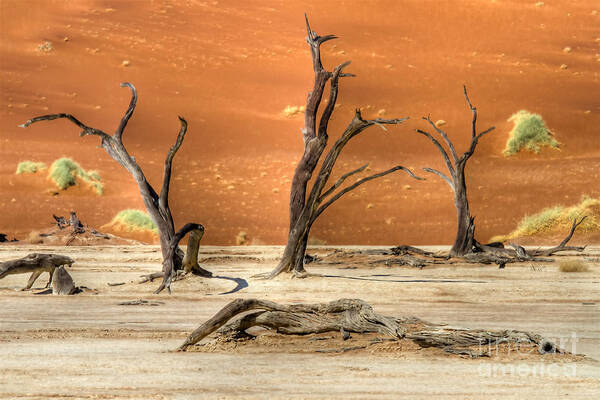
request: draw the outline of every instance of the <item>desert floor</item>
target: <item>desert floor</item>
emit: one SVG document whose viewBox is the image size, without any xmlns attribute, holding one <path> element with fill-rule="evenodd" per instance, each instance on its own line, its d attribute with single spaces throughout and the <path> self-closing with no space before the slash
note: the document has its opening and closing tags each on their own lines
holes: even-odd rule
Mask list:
<svg viewBox="0 0 600 400">
<path fill-rule="evenodd" d="M 325 275 L 303 279 L 278 278 L 270 281 L 256 280 L 250 276 L 274 268 L 282 247 L 201 247 L 202 263 L 218 277 L 211 279 L 192 278 L 173 283 L 173 294 L 151 295 L 158 283 L 135 284 L 139 275 L 160 269 L 160 251 L 154 246 L 73 247 L 17 246 L 0 246 L 0 262 L 35 252 L 57 252 L 77 259 L 69 271 L 78 285 L 90 288 L 82 294 L 67 297 L 38 294 L 46 281 L 43 275 L 32 292 L 17 291 L 26 284 L 27 275 L 12 275 L 0 281 L 0 371 L 0 397 L 13 399 L 70 398 L 130 399 L 247 398 L 477 398 L 593 398 L 600 386 L 600 285 L 600 247 L 591 247 L 584 252 L 591 271 L 567 274 L 559 272 L 554 262 L 533 268 L 527 264 L 510 264 L 503 271 L 494 266 L 438 265 L 419 269 L 407 267 L 370 267 L 353 264 L 312 264 L 309 271 Z M 317 353 L 301 345 L 220 351 L 172 352 L 192 330 L 231 300 L 239 297 L 268 299 L 285 303 L 304 302 L 325 302 L 349 296 L 369 301 L 377 312 L 387 315 L 414 315 L 430 321 L 465 327 L 529 330 L 554 339 L 566 349 L 587 356 L 574 361 L 561 355 L 526 357 L 517 356 L 467 359 L 427 350 L 383 352 L 364 350 L 335 354 Z M 138 298 L 151 302 L 144 305 L 118 305 Z M 333 249 L 320 247 L 310 253 L 326 254 Z M 335 346 L 337 333 L 323 346 Z M 120 287 L 106 285 L 125 281 Z M 573 349 L 573 333 L 577 339 Z"/>
</svg>

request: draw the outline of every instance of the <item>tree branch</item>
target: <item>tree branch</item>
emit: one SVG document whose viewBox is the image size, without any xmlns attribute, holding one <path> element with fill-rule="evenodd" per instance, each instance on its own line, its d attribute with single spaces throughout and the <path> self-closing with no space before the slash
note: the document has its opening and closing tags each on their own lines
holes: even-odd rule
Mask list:
<svg viewBox="0 0 600 400">
<path fill-rule="evenodd" d="M 351 61 L 346 62 L 337 66 L 333 72 L 331 77 L 330 88 L 330 94 L 327 106 L 325 108 L 321 116 L 318 131 L 318 137 L 327 137 L 327 129 L 329 121 L 336 104 L 338 93 L 339 87 L 338 83 L 340 76 L 342 76 L 343 69 L 349 65 Z M 350 76 L 347 73 L 346 76 Z"/>
<path fill-rule="evenodd" d="M 327 208 L 333 203 L 340 198 L 345 194 L 363 184 L 369 181 L 389 174 L 398 170 L 402 170 L 406 172 L 415 179 L 420 180 L 425 180 L 425 179 L 415 175 L 411 170 L 406 168 L 402 166 L 395 166 L 395 167 L 379 173 L 368 176 L 359 180 L 353 184 L 345 188 L 336 194 L 318 208 L 315 212 L 312 218 L 311 217 L 312 222 Z"/>
<path fill-rule="evenodd" d="M 170 149 L 165 160 L 163 179 L 163 184 L 160 195 L 159 202 L 161 213 L 169 214 L 165 216 L 172 222 L 172 217 L 169 209 L 168 200 L 170 185 L 172 165 L 172 160 L 182 144 L 187 130 L 187 122 L 182 116 L 178 116 L 181 126 L 175 144 Z"/>
<path fill-rule="evenodd" d="M 427 117 L 421 117 L 425 120 L 440 134 L 448 146 L 450 150 L 454 163 L 457 164 L 458 162 L 458 156 L 455 150 L 455 148 L 453 144 L 450 140 L 446 133 L 442 130 L 431 120 L 429 116 Z"/>
<path fill-rule="evenodd" d="M 41 121 L 47 120 L 51 120 L 63 118 L 67 119 L 82 129 L 80 136 L 92 135 L 96 135 L 101 137 L 103 141 L 108 140 L 112 137 L 106 133 L 102 131 L 88 126 L 79 121 L 79 120 L 70 114 L 61 113 L 57 114 L 54 114 L 35 117 L 18 126 L 22 128 L 27 128 L 32 124 Z"/>
<path fill-rule="evenodd" d="M 477 112 L 477 108 L 473 106 L 469 98 L 467 90 L 466 85 L 463 85 L 464 93 L 464 95 L 468 104 L 468 105 L 471 110 L 473 115 L 472 124 L 472 137 L 475 138 L 476 136 L 476 132 Z"/>
<path fill-rule="evenodd" d="M 558 246 L 549 249 L 543 250 L 539 250 L 528 252 L 535 256 L 550 256 L 555 253 L 561 251 L 576 251 L 580 252 L 584 250 L 586 246 L 565 246 L 571 239 L 574 233 L 577 228 L 588 216 L 584 216 L 578 222 L 575 217 L 569 233 Z"/>
<path fill-rule="evenodd" d="M 311 49 L 313 64 L 313 70 L 315 74 L 315 79 L 313 89 L 308 95 L 305 112 L 305 127 L 303 134 L 305 145 L 317 135 L 316 128 L 316 119 L 318 110 L 323 94 L 326 82 L 331 78 L 332 74 L 324 69 L 321 62 L 320 46 L 323 42 L 337 38 L 333 35 L 321 37 L 311 30 L 307 15 L 305 14 L 306 25 L 307 29 L 307 42 Z"/>
<path fill-rule="evenodd" d="M 438 149 L 442 155 L 444 159 L 446 165 L 453 179 L 455 178 L 455 170 L 453 166 L 447 153 L 439 141 L 430 134 L 428 132 L 418 129 L 416 129 L 417 132 L 425 136 L 433 142 L 434 144 Z"/>
<path fill-rule="evenodd" d="M 120 85 L 122 87 L 129 87 L 132 93 L 132 97 L 129 106 L 120 123 L 116 131 L 114 136 L 117 141 L 122 142 L 122 135 L 125 128 L 129 120 L 133 113 L 136 106 L 137 100 L 137 90 L 130 82 L 125 82 Z"/>
<path fill-rule="evenodd" d="M 361 172 L 368 167 L 368 163 L 364 165 L 355 170 L 349 172 L 341 176 L 335 184 L 333 185 L 323 193 L 320 197 L 317 203 L 321 203 L 323 199 L 334 191 L 349 177 L 356 174 Z"/>
<path fill-rule="evenodd" d="M 447 176 L 438 170 L 432 168 L 426 167 L 421 169 L 425 170 L 424 171 L 435 174 L 439 176 L 443 179 L 449 184 L 453 191 L 455 191 L 455 187 L 453 181 Z"/>
</svg>

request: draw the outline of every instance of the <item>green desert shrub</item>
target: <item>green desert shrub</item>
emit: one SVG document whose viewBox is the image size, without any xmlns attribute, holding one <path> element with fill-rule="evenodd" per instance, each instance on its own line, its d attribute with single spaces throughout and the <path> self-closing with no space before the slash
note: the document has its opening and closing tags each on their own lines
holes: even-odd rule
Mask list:
<svg viewBox="0 0 600 400">
<path fill-rule="evenodd" d="M 47 168 L 46 164 L 42 162 L 37 162 L 26 160 L 28 161 L 23 161 L 19 163 L 17 167 L 16 174 L 26 174 L 35 173 L 42 170 L 46 170 Z"/>
<path fill-rule="evenodd" d="M 102 195 L 104 187 L 100 181 L 101 179 L 97 171 L 86 171 L 77 163 L 71 159 L 67 158 L 61 158 L 54 161 L 49 170 L 49 178 L 56 184 L 58 188 L 64 190 L 71 186 L 76 185 L 79 178 L 81 180 L 94 189 L 94 190 L 98 195 Z"/>
<path fill-rule="evenodd" d="M 511 116 L 508 121 L 515 123 L 511 131 L 504 152 L 505 157 L 515 154 L 524 148 L 531 151 L 538 153 L 543 146 L 558 147 L 559 143 L 553 138 L 543 119 L 540 115 L 531 113 L 525 110 L 521 110 Z"/>
<path fill-rule="evenodd" d="M 583 223 L 578 227 L 578 231 L 588 232 L 600 229 L 600 199 L 591 198 L 587 196 L 583 196 L 579 204 L 570 207 L 566 207 L 561 205 L 547 208 L 536 214 L 525 216 L 519 223 L 516 229 L 507 235 L 493 237 L 490 241 L 504 241 L 520 237 L 531 236 L 539 234 L 568 232 L 575 218 L 580 219 L 587 216 Z"/>
<path fill-rule="evenodd" d="M 589 271 L 589 268 L 587 264 L 580 260 L 570 259 L 572 260 L 564 260 L 559 262 L 559 270 L 562 272 L 585 272 Z"/>
<path fill-rule="evenodd" d="M 119 212 L 108 225 L 114 229 L 128 232 L 137 231 L 150 231 L 158 234 L 158 230 L 156 225 L 149 215 L 143 211 L 135 209 L 127 209 Z"/>
</svg>

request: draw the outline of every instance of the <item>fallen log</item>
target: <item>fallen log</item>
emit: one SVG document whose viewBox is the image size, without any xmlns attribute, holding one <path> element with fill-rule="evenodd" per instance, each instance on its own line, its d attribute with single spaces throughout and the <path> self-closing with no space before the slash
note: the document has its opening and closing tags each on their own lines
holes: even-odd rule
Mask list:
<svg viewBox="0 0 600 400">
<path fill-rule="evenodd" d="M 383 334 L 395 340 L 408 339 L 423 347 L 434 347 L 442 349 L 447 353 L 473 357 L 490 355 L 494 346 L 505 343 L 535 348 L 542 354 L 562 351 L 553 344 L 539 335 L 515 330 L 492 330 L 449 328 L 442 325 L 429 323 L 414 317 L 390 317 L 377 314 L 369 304 L 359 299 L 342 299 L 326 303 L 283 305 L 269 301 L 254 299 L 237 299 L 228 304 L 190 334 L 177 351 L 185 351 L 215 331 L 220 339 L 233 340 L 253 338 L 247 331 L 251 327 L 263 327 L 284 335 L 302 335 L 332 332 L 344 332 L 357 334 L 376 333 Z"/>
<path fill-rule="evenodd" d="M 48 272 L 50 276 L 46 288 L 49 288 L 52 283 L 54 273 L 56 268 L 65 265 L 72 265 L 75 261 L 69 257 L 55 254 L 31 253 L 25 257 L 0 263 L 0 279 L 4 278 L 5 276 L 15 274 L 32 273 L 26 286 L 21 290 L 30 290 L 33 284 L 40 275 L 45 272 Z"/>
</svg>

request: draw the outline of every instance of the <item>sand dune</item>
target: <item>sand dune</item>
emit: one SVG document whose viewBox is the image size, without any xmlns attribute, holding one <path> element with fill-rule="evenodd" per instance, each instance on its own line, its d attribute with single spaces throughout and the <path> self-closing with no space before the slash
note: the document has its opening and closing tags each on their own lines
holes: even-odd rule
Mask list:
<svg viewBox="0 0 600 400">
<path fill-rule="evenodd" d="M 232 245 L 238 232 L 246 231 L 252 244 L 284 243 L 286 237 L 288 184 L 302 148 L 302 116 L 283 116 L 286 106 L 301 106 L 312 83 L 310 56 L 305 42 L 304 11 L 310 16 L 313 29 L 322 34 L 335 33 L 341 38 L 322 48 L 327 68 L 351 58 L 350 70 L 359 76 L 343 80 L 338 107 L 331 125 L 331 138 L 337 137 L 357 107 L 364 107 L 365 116 L 412 116 L 411 121 L 386 132 L 374 128 L 349 145 L 336 170 L 337 175 L 369 161 L 374 172 L 399 164 L 418 169 L 424 166 L 441 167 L 443 162 L 430 142 L 413 132 L 423 114 L 447 121 L 446 128 L 460 150 L 466 146 L 470 133 L 470 114 L 462 96 L 462 83 L 468 84 L 472 100 L 479 110 L 481 130 L 495 124 L 497 131 L 482 141 L 468 169 L 472 210 L 480 239 L 511 231 L 522 216 L 551 205 L 576 203 L 583 194 L 599 197 L 600 143 L 597 130 L 600 125 L 600 8 L 596 1 L 563 2 L 483 1 L 270 2 L 260 1 L 241 4 L 214 1 L 124 2 L 94 1 L 2 1 L 0 5 L 0 157 L 0 231 L 20 238 L 48 226 L 52 213 L 65 215 L 73 208 L 84 221 L 98 227 L 108 222 L 120 209 L 143 207 L 133 180 L 99 148 L 96 137 L 79 138 L 77 128 L 64 121 L 43 122 L 23 131 L 16 126 L 35 115 L 69 111 L 88 124 L 112 133 L 128 104 L 129 93 L 118 84 L 129 80 L 139 89 L 139 105 L 126 131 L 125 142 L 154 184 L 160 181 L 163 158 L 178 130 L 177 114 L 186 117 L 190 124 L 188 137 L 175 161 L 172 206 L 177 224 L 194 220 L 206 225 L 206 244 Z M 454 240 L 455 214 L 449 188 L 435 176 L 420 184 L 400 174 L 369 184 L 330 209 L 314 227 L 314 236 L 333 244 L 443 244 Z M 62 156 L 69 156 L 87 167 L 99 170 L 105 182 L 105 194 L 100 197 L 82 189 L 70 189 L 55 196 L 47 193 L 51 185 L 41 176 L 15 176 L 17 162 L 28 159 L 49 163 Z M 506 118 L 522 108 L 543 115 L 562 149 L 504 158 L 501 153 L 511 127 Z"/>
</svg>

